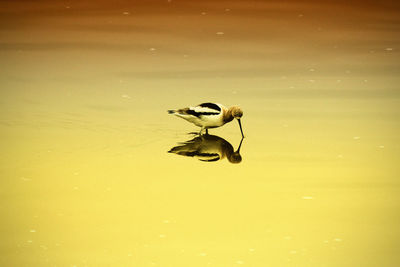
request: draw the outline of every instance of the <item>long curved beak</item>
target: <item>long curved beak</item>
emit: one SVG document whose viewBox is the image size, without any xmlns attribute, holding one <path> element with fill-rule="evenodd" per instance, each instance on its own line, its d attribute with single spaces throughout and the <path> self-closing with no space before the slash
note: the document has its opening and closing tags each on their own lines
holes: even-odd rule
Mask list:
<svg viewBox="0 0 400 267">
<path fill-rule="evenodd" d="M 243 133 L 240 119 L 238 119 L 239 126 L 241 131 L 242 137 L 243 138 L 244 138 L 244 134 Z"/>
</svg>

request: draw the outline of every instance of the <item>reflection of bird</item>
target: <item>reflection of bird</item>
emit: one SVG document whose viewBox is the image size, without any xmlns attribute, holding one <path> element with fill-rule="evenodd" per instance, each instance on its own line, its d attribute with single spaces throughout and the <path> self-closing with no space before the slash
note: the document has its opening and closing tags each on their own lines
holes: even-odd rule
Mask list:
<svg viewBox="0 0 400 267">
<path fill-rule="evenodd" d="M 191 140 L 181 143 L 181 145 L 173 147 L 169 152 L 184 156 L 194 157 L 202 161 L 208 162 L 221 160 L 226 157 L 231 163 L 240 163 L 242 159 L 240 153 L 240 149 L 243 141 L 243 137 L 236 152 L 233 147 L 229 142 L 222 138 L 217 136 L 205 134 L 197 137 Z"/>
<path fill-rule="evenodd" d="M 240 120 L 243 114 L 242 110 L 236 106 L 230 107 L 229 109 L 220 104 L 212 103 L 204 103 L 195 107 L 191 107 L 175 110 L 168 110 L 168 114 L 173 114 L 195 124 L 197 126 L 201 127 L 200 136 L 205 128 L 207 134 L 209 128 L 214 128 L 219 127 L 233 120 L 234 118 L 238 120 L 242 136 L 244 137 Z"/>
</svg>

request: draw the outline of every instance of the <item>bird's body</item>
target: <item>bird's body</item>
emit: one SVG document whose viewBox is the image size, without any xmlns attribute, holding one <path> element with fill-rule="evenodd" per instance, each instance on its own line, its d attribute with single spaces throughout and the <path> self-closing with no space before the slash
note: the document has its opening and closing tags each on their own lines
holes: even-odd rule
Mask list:
<svg viewBox="0 0 400 267">
<path fill-rule="evenodd" d="M 189 107 L 176 110 L 169 110 L 168 113 L 173 114 L 190 122 L 201 128 L 200 133 L 205 129 L 208 134 L 208 128 L 216 128 L 221 126 L 228 122 L 232 121 L 235 117 L 238 121 L 242 132 L 241 126 L 240 119 L 243 113 L 239 107 L 233 107 L 227 108 L 220 104 L 216 103 L 204 103 L 194 107 Z M 243 137 L 243 131 L 242 134 Z"/>
</svg>

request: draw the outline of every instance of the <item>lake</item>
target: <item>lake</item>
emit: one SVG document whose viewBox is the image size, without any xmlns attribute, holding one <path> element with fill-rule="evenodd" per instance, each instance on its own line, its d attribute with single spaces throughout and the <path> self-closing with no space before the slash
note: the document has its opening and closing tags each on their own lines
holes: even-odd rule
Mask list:
<svg viewBox="0 0 400 267">
<path fill-rule="evenodd" d="M 2 238 L 0 262 L 2 266 L 378 266 L 397 266 L 399 261 L 400 218 L 399 148 L 400 82 L 400 6 L 389 1 L 360 3 L 356 1 L 219 1 L 55 1 L 1 1 L 0 6 L 0 86 L 1 189 Z M 216 102 L 227 106 L 238 105 L 244 110 L 242 124 L 245 137 L 242 141 L 238 124 L 234 121 L 216 129 L 209 130 L 211 136 L 200 138 L 190 133 L 200 128 L 167 113 L 168 109 L 197 105 L 204 102 Z M 199 146 L 213 151 L 208 159 L 196 152 Z M 179 145 L 191 153 L 171 153 Z"/>
</svg>

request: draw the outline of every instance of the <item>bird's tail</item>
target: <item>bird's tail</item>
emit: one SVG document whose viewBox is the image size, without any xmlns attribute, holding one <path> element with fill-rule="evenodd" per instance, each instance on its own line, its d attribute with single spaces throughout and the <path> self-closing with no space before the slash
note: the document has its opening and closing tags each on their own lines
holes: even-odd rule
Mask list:
<svg viewBox="0 0 400 267">
<path fill-rule="evenodd" d="M 175 110 L 168 110 L 168 112 L 167 110 L 168 114 L 173 114 L 177 111 Z"/>
</svg>

